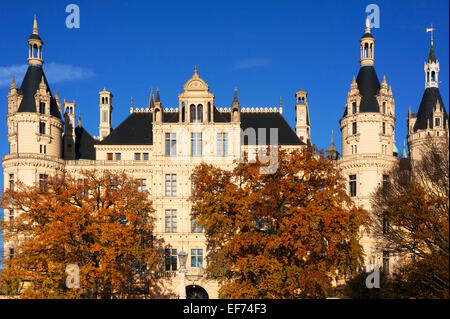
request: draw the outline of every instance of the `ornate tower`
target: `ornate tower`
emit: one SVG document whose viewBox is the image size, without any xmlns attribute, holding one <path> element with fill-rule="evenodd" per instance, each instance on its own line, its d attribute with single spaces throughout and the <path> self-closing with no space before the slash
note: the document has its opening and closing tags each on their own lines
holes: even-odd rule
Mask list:
<svg viewBox="0 0 450 319">
<path fill-rule="evenodd" d="M 296 133 L 300 140 L 307 144 L 310 144 L 310 124 L 308 104 L 307 97 L 307 93 L 301 89 L 295 93 L 296 99 Z"/>
<path fill-rule="evenodd" d="M 444 141 L 449 134 L 449 122 L 448 115 L 445 109 L 444 104 L 439 91 L 438 85 L 439 63 L 435 55 L 433 44 L 433 34 L 434 28 L 430 27 L 427 31 L 431 31 L 431 43 L 427 61 L 426 60 L 424 68 L 425 76 L 425 90 L 417 113 L 412 113 L 410 108 L 408 113 L 407 124 L 407 138 L 409 153 L 412 162 L 416 161 L 420 159 L 425 147 L 430 144 L 430 139 L 437 142 Z"/>
<path fill-rule="evenodd" d="M 76 138 L 75 131 L 75 101 L 71 102 L 64 101 L 63 103 L 64 107 L 64 119 L 65 123 L 64 144 L 64 159 L 69 160 L 74 160 L 76 156 L 75 153 L 75 142 Z"/>
<path fill-rule="evenodd" d="M 8 98 L 8 114 L 7 118 L 8 136 L 10 147 L 10 154 L 43 154 L 51 156 L 55 158 L 61 158 L 62 146 L 62 135 L 63 123 L 61 119 L 61 107 L 57 94 L 53 97 L 43 70 L 43 64 L 44 62 L 42 54 L 43 42 L 38 33 L 37 21 L 35 16 L 33 26 L 33 32 L 28 39 L 29 54 L 28 61 L 29 66 L 19 90 L 13 77 Z"/>
<path fill-rule="evenodd" d="M 7 118 L 9 153 L 3 157 L 2 162 L 5 188 L 14 188 L 15 183 L 20 181 L 29 186 L 40 185 L 53 175 L 62 174 L 65 170 L 65 163 L 62 157 L 62 140 L 63 122 L 61 118 L 61 107 L 57 94 L 53 97 L 43 70 L 43 42 L 38 33 L 37 21 L 35 16 L 33 26 L 33 31 L 28 40 L 28 67 L 20 88 L 18 88 L 13 77 L 8 96 L 8 111 Z M 5 208 L 5 221 L 10 220 L 21 212 L 11 208 Z M 4 247 L 5 257 L 10 254 L 14 255 L 14 243 L 5 241 Z"/>
<path fill-rule="evenodd" d="M 99 136 L 100 140 L 102 140 L 111 133 L 112 125 L 112 112 L 113 108 L 112 103 L 113 94 L 105 89 L 99 92 L 100 100 L 100 115 Z"/>
<path fill-rule="evenodd" d="M 370 212 L 370 200 L 372 192 L 386 179 L 391 168 L 398 160 L 394 153 L 395 125 L 395 104 L 390 86 L 388 87 L 385 76 L 380 85 L 374 66 L 374 47 L 375 39 L 371 33 L 368 18 L 364 33 L 360 41 L 361 47 L 360 69 L 357 78 L 353 77 L 347 97 L 347 102 L 343 116 L 340 121 L 340 127 L 342 138 L 342 155 L 337 162 L 338 169 L 348 181 L 348 192 L 357 205 L 361 205 Z M 361 242 L 366 255 L 366 264 L 374 264 L 383 265 L 384 258 L 389 258 L 389 252 L 380 252 L 375 250 L 374 242 L 369 233 L 364 235 Z"/>
</svg>

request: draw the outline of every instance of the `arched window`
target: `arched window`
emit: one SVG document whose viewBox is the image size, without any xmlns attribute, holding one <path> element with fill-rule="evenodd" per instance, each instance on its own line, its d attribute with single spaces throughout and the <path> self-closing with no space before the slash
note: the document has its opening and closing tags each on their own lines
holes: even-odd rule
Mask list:
<svg viewBox="0 0 450 319">
<path fill-rule="evenodd" d="M 105 104 L 105 98 L 103 97 L 101 98 L 102 104 Z"/>
<path fill-rule="evenodd" d="M 368 58 L 368 53 L 369 49 L 368 48 L 368 44 L 366 43 L 364 47 L 364 58 Z"/>
<path fill-rule="evenodd" d="M 190 120 L 191 122 L 195 122 L 196 118 L 196 114 L 195 105 L 191 104 L 193 105 L 190 105 Z"/>
<path fill-rule="evenodd" d="M 427 82 L 431 81 L 430 80 L 430 74 L 431 73 L 427 72 Z"/>
<path fill-rule="evenodd" d="M 203 122 L 203 105 L 201 104 L 200 103 L 197 107 L 197 122 Z"/>
<path fill-rule="evenodd" d="M 38 49 L 36 44 L 32 46 L 34 47 L 33 48 L 32 57 L 38 57 L 37 53 L 37 49 Z"/>
<path fill-rule="evenodd" d="M 435 81 L 435 71 L 432 71 L 431 74 L 431 81 Z"/>
</svg>

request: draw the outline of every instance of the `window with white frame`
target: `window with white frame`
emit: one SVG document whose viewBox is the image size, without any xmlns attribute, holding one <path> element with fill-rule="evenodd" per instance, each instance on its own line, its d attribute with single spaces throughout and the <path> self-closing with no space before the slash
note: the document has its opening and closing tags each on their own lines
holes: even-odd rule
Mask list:
<svg viewBox="0 0 450 319">
<path fill-rule="evenodd" d="M 165 177 L 165 195 L 168 196 L 176 196 L 177 192 L 176 181 L 177 177 L 176 174 L 166 174 Z"/>
<path fill-rule="evenodd" d="M 168 209 L 169 210 L 165 210 L 165 232 L 172 233 L 176 233 L 177 231 L 177 211 Z"/>
<path fill-rule="evenodd" d="M 217 155 L 220 156 L 227 156 L 228 154 L 228 133 L 217 133 Z"/>
<path fill-rule="evenodd" d="M 191 249 L 191 267 L 203 267 L 203 249 Z"/>
<path fill-rule="evenodd" d="M 165 155 L 168 156 L 175 156 L 176 154 L 176 133 L 166 133 L 165 136 Z"/>
</svg>

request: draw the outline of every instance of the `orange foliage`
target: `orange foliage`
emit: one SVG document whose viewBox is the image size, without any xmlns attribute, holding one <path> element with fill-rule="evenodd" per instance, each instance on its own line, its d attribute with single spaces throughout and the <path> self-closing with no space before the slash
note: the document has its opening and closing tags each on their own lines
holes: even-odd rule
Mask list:
<svg viewBox="0 0 450 319">
<path fill-rule="evenodd" d="M 78 179 L 69 175 L 59 178 L 50 179 L 45 186 L 29 187 L 17 182 L 15 191 L 6 190 L 2 198 L 2 207 L 7 208 L 14 207 L 19 214 L 12 222 L 2 222 L 1 227 L 4 231 L 6 241 L 14 243 L 15 253 L 14 258 L 6 260 L 5 268 L 0 279 L 4 284 L 19 279 L 25 283 L 22 298 L 107 298 L 128 296 L 140 273 L 136 267 L 146 265 L 147 270 L 153 269 L 157 261 L 152 232 L 154 211 L 147 192 L 137 192 L 137 181 L 124 174 L 115 174 L 108 172 L 84 171 Z M 67 277 L 66 268 L 69 264 L 78 265 L 80 270 L 80 288 L 67 289 L 65 282 Z"/>
<path fill-rule="evenodd" d="M 280 150 L 278 156 L 278 168 L 274 174 L 262 174 L 260 168 L 265 165 L 259 162 L 238 164 L 233 171 L 226 171 L 204 163 L 196 168 L 192 178 L 196 187 L 193 194 L 193 216 L 205 229 L 208 245 L 208 273 L 221 283 L 220 298 L 307 298 L 325 297 L 333 277 L 348 274 L 356 269 L 362 259 L 362 254 L 359 242 L 359 230 L 366 220 L 366 213 L 354 206 L 346 193 L 342 178 L 330 161 L 307 150 L 290 152 Z"/>
</svg>

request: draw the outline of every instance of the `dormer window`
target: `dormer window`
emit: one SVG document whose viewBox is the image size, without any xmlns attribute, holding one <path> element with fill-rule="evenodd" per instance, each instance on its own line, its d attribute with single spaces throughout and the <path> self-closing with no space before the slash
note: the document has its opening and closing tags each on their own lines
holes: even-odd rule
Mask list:
<svg viewBox="0 0 450 319">
<path fill-rule="evenodd" d="M 436 127 L 440 126 L 440 118 L 435 118 L 435 125 Z"/>
</svg>

